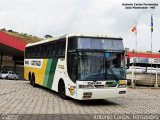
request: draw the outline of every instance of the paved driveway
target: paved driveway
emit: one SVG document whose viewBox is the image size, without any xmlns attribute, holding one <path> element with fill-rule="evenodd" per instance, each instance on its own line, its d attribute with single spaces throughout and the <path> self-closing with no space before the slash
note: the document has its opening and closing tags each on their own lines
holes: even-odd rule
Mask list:
<svg viewBox="0 0 160 120">
<path fill-rule="evenodd" d="M 38 87 L 34 88 L 30 85 L 28 81 L 20 81 L 4 80 L 0 80 L 0 113 L 7 114 L 126 114 L 159 114 L 160 112 L 160 89 L 132 89 L 128 88 L 128 92 L 126 97 L 122 98 L 118 98 L 102 100 L 82 101 L 72 100 L 74 99 L 65 100 L 61 99 L 56 92 L 51 91 L 42 87 Z"/>
</svg>

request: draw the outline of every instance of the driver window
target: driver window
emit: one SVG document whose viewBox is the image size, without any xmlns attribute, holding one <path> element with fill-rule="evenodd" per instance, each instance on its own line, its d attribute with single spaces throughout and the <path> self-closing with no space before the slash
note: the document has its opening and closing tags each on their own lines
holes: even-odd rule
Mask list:
<svg viewBox="0 0 160 120">
<path fill-rule="evenodd" d="M 113 56 L 113 62 L 112 60 L 113 65 L 115 68 L 119 68 L 121 65 L 121 55 L 119 54 L 115 54 L 114 58 Z"/>
<path fill-rule="evenodd" d="M 69 76 L 73 82 L 76 82 L 76 80 L 78 76 L 78 63 L 79 61 L 77 56 L 76 53 L 69 53 L 68 56 L 68 70 Z"/>
<path fill-rule="evenodd" d="M 114 53 L 116 54 L 111 53 L 113 54 L 107 53 L 105 53 L 105 64 L 107 68 L 112 67 L 117 68 L 121 66 L 121 54 L 118 54 Z"/>
</svg>

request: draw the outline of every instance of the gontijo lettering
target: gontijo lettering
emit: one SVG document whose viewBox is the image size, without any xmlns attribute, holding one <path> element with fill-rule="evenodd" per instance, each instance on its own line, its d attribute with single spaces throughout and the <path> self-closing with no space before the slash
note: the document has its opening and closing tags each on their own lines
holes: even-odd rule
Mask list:
<svg viewBox="0 0 160 120">
<path fill-rule="evenodd" d="M 32 62 L 31 60 L 31 65 L 36 66 L 41 66 L 41 61 L 33 60 Z"/>
</svg>

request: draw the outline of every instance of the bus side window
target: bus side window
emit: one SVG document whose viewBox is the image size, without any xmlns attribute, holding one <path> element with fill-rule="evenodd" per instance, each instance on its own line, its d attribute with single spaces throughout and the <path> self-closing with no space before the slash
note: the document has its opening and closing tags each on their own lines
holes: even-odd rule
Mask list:
<svg viewBox="0 0 160 120">
<path fill-rule="evenodd" d="M 37 51 L 38 47 L 39 46 L 35 46 L 35 58 L 37 58 L 37 53 L 38 49 Z"/>
<path fill-rule="evenodd" d="M 65 41 L 63 40 L 59 41 L 58 41 L 56 45 L 57 49 L 56 56 L 61 57 L 63 57 L 65 54 Z"/>
<path fill-rule="evenodd" d="M 36 51 L 35 52 L 36 48 L 34 46 L 33 49 L 33 59 L 35 57 Z"/>
<path fill-rule="evenodd" d="M 36 58 L 40 58 L 41 46 L 39 45 L 37 46 L 36 47 Z"/>
<path fill-rule="evenodd" d="M 25 51 L 25 57 L 28 58 L 32 58 L 37 57 L 37 52 L 36 54 L 37 50 L 37 47 L 27 47 Z"/>
<path fill-rule="evenodd" d="M 49 51 L 48 47 L 49 49 L 49 44 L 47 44 L 49 43 L 45 44 L 45 58 L 46 58 L 50 57 L 49 56 L 48 57 L 49 53 L 48 49 Z"/>
<path fill-rule="evenodd" d="M 47 53 L 47 47 L 44 43 L 44 45 L 42 45 L 41 53 L 41 57 L 44 58 L 46 57 Z"/>
<path fill-rule="evenodd" d="M 60 48 L 61 46 L 60 51 L 60 55 L 63 56 L 65 55 L 65 41 L 63 41 L 62 40 L 61 44 Z"/>
<path fill-rule="evenodd" d="M 52 57 L 54 57 L 56 53 L 56 44 L 57 43 L 53 42 L 52 47 Z"/>
<path fill-rule="evenodd" d="M 43 53 L 44 55 L 43 50 L 43 44 L 41 47 L 41 53 L 40 51 L 41 55 L 39 56 L 43 57 Z"/>
<path fill-rule="evenodd" d="M 27 51 L 27 52 L 26 55 L 27 53 L 27 58 L 30 58 L 31 56 L 31 50 L 28 46 Z"/>
<path fill-rule="evenodd" d="M 31 58 L 34 58 L 35 56 L 35 49 L 36 48 L 32 47 L 30 49 L 31 54 L 30 55 Z"/>
<path fill-rule="evenodd" d="M 57 56 L 60 56 L 61 48 L 61 42 L 57 42 Z"/>
<path fill-rule="evenodd" d="M 50 57 L 51 59 L 53 51 L 52 45 L 53 47 L 52 43 L 50 44 L 49 44 L 47 48 L 48 48 L 48 57 Z"/>
<path fill-rule="evenodd" d="M 26 58 L 30 57 L 28 56 L 29 54 L 29 50 L 28 46 L 25 50 L 25 58 Z"/>
<path fill-rule="evenodd" d="M 54 56 L 57 56 L 58 54 L 58 42 L 55 42 L 54 46 L 55 44 L 54 52 Z"/>
</svg>

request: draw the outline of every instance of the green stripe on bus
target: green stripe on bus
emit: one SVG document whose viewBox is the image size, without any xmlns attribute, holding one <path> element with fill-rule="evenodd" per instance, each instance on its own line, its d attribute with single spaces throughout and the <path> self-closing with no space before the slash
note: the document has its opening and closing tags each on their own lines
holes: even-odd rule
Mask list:
<svg viewBox="0 0 160 120">
<path fill-rule="evenodd" d="M 48 63 L 47 64 L 44 78 L 44 83 L 42 84 L 46 87 L 51 89 L 52 85 L 55 72 L 58 60 L 59 59 L 54 58 L 52 59 L 48 59 Z"/>
</svg>

